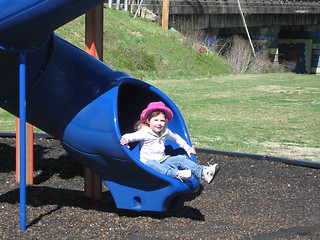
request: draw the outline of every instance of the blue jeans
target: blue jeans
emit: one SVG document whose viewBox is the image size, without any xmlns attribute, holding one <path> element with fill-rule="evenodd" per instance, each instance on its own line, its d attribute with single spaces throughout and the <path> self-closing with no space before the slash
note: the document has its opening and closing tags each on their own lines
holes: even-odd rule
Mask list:
<svg viewBox="0 0 320 240">
<path fill-rule="evenodd" d="M 202 171 L 204 167 L 203 165 L 199 165 L 194 162 L 187 157 L 183 155 L 180 155 L 176 156 L 172 156 L 168 157 L 165 161 L 161 162 L 161 163 L 155 160 L 150 160 L 145 163 L 147 166 L 161 173 L 170 177 L 176 178 L 176 174 L 178 170 L 190 169 L 192 172 L 193 176 L 199 179 L 201 179 L 202 175 Z"/>
</svg>

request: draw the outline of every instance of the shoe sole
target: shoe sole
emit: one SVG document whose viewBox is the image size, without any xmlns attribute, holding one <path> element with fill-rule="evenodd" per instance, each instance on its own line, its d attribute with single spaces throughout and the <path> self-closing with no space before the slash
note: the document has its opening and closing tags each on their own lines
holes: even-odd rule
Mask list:
<svg viewBox="0 0 320 240">
<path fill-rule="evenodd" d="M 216 176 L 220 169 L 220 166 L 217 164 L 214 165 L 215 167 L 215 171 L 213 175 L 213 178 Z M 217 166 L 215 166 L 215 165 L 216 165 Z"/>
<path fill-rule="evenodd" d="M 219 171 L 220 170 L 220 166 L 217 164 L 212 165 L 216 168 L 214 168 L 214 173 L 211 180 L 207 182 L 210 183 L 211 183 Z"/>
</svg>

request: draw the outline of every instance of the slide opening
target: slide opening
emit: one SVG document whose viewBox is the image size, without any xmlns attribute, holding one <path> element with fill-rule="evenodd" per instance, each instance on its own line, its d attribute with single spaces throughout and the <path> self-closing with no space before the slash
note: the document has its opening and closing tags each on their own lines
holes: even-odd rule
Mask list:
<svg viewBox="0 0 320 240">
<path fill-rule="evenodd" d="M 141 86 L 128 83 L 125 83 L 120 86 L 118 96 L 118 115 L 119 125 L 120 131 L 122 135 L 126 133 L 134 131 L 134 124 L 139 120 L 142 110 L 146 108 L 148 104 L 152 101 L 163 101 L 160 96 L 155 93 L 147 88 Z"/>
</svg>

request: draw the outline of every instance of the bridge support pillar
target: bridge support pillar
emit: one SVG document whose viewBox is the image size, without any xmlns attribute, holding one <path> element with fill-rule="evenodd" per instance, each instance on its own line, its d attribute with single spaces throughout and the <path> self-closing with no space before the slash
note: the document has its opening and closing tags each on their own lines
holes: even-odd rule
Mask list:
<svg viewBox="0 0 320 240">
<path fill-rule="evenodd" d="M 311 74 L 315 74 L 320 75 L 320 26 L 318 25 L 314 25 L 310 26 L 306 26 L 306 32 L 308 33 L 308 37 L 312 39 L 311 61 Z"/>
</svg>

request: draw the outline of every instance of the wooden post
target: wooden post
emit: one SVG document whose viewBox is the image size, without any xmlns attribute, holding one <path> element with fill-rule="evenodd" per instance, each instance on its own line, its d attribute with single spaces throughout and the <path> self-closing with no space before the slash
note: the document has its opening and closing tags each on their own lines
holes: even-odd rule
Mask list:
<svg viewBox="0 0 320 240">
<path fill-rule="evenodd" d="M 102 61 L 103 59 L 103 3 L 95 8 L 86 13 L 85 18 L 85 51 L 89 54 L 98 59 Z M 84 187 L 85 195 L 89 197 L 93 200 L 101 199 L 102 195 L 102 181 L 91 169 L 85 168 L 84 183 Z"/>
<path fill-rule="evenodd" d="M 102 61 L 103 59 L 103 5 L 100 5 L 86 13 L 85 24 L 85 51 L 89 54 Z"/>
<path fill-rule="evenodd" d="M 31 124 L 27 123 L 26 126 L 26 184 L 31 184 L 31 186 L 34 182 L 34 176 L 33 172 L 34 168 L 34 128 Z M 20 152 L 20 144 L 19 146 L 20 137 L 19 130 L 20 130 L 19 126 L 19 122 L 20 122 L 19 118 L 16 118 L 16 181 L 20 183 L 20 158 L 19 160 Z"/>
<path fill-rule="evenodd" d="M 169 23 L 168 25 L 169 19 L 169 1 L 171 0 L 163 0 L 162 18 L 162 28 L 164 29 L 168 29 Z"/>
<path fill-rule="evenodd" d="M 98 200 L 102 198 L 102 181 L 98 175 L 94 173 L 91 169 L 87 168 L 85 168 L 84 177 L 84 189 L 85 195 L 89 197 L 93 200 Z"/>
</svg>

